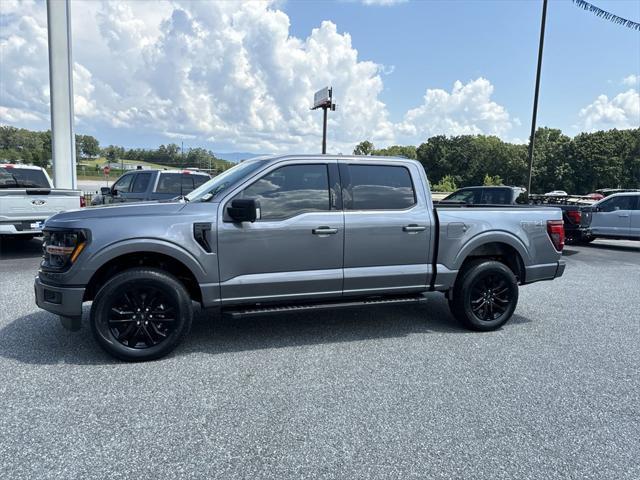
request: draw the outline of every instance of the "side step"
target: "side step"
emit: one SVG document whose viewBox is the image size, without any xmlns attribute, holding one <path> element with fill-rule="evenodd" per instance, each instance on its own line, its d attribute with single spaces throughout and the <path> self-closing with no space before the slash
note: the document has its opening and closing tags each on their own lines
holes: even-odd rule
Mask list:
<svg viewBox="0 0 640 480">
<path fill-rule="evenodd" d="M 223 314 L 232 318 L 236 318 L 277 313 L 295 312 L 317 310 L 384 305 L 421 303 L 426 301 L 428 298 L 421 294 L 412 294 L 414 295 L 392 296 L 376 297 L 357 300 L 332 301 L 328 302 L 310 303 L 292 304 L 280 305 L 270 304 L 247 307 L 237 307 L 223 310 Z"/>
</svg>

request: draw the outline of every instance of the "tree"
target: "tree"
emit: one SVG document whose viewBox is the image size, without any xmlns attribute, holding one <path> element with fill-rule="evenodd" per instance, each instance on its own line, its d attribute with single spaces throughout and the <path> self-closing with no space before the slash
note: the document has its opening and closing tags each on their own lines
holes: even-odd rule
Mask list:
<svg viewBox="0 0 640 480">
<path fill-rule="evenodd" d="M 88 135 L 76 135 L 76 153 L 78 157 L 80 154 L 85 157 L 95 157 L 100 153 L 99 142 L 95 137 Z"/>
<path fill-rule="evenodd" d="M 458 188 L 454 179 L 451 175 L 447 175 L 441 179 L 437 184 L 432 185 L 432 190 L 436 192 L 453 192 Z"/>
<path fill-rule="evenodd" d="M 357 145 L 354 150 L 353 153 L 355 155 L 367 155 L 367 156 L 372 154 L 374 149 L 374 146 L 370 141 L 366 140 Z"/>
<path fill-rule="evenodd" d="M 391 156 L 402 157 L 412 159 L 417 159 L 416 146 L 404 146 L 394 145 L 383 149 L 373 150 L 372 153 L 373 155 L 384 156 Z"/>
<path fill-rule="evenodd" d="M 115 162 L 118 158 L 118 147 L 112 145 L 107 146 L 102 152 L 103 154 L 106 158 L 109 163 L 111 163 Z"/>
<path fill-rule="evenodd" d="M 498 175 L 493 176 L 493 177 L 488 174 L 486 174 L 484 178 L 483 185 L 486 186 L 499 186 L 503 185 L 502 178 Z"/>
</svg>

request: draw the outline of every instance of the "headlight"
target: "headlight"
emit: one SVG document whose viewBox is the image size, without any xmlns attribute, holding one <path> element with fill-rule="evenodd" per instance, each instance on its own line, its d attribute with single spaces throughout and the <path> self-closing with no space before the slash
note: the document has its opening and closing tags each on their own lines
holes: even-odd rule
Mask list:
<svg viewBox="0 0 640 480">
<path fill-rule="evenodd" d="M 49 270 L 61 271 L 70 267 L 85 247 L 87 240 L 87 234 L 82 231 L 52 230 L 45 230 L 43 233 L 43 254 L 42 269 Z"/>
</svg>

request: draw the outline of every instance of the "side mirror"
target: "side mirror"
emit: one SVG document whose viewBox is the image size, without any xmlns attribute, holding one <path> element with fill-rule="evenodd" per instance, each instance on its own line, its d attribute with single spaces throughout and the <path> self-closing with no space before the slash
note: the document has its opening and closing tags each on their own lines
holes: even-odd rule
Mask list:
<svg viewBox="0 0 640 480">
<path fill-rule="evenodd" d="M 260 206 L 259 201 L 252 199 L 236 199 L 231 201 L 231 205 L 227 207 L 227 212 L 234 222 L 254 222 L 260 218 Z"/>
<path fill-rule="evenodd" d="M 101 195 L 105 196 L 107 195 L 111 195 L 111 189 L 108 187 L 101 187 L 100 190 Z"/>
</svg>

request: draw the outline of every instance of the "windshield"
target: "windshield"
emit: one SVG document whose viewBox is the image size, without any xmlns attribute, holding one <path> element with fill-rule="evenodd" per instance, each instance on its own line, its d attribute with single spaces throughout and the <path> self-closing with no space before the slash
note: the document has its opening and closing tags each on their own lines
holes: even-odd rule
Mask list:
<svg viewBox="0 0 640 480">
<path fill-rule="evenodd" d="M 248 160 L 240 163 L 218 175 L 191 192 L 191 193 L 185 196 L 188 201 L 207 201 L 214 197 L 234 184 L 266 164 L 268 160 L 264 159 L 260 160 Z"/>
<path fill-rule="evenodd" d="M 441 202 L 462 203 L 474 203 L 474 197 L 477 190 L 469 189 L 467 190 L 460 190 L 455 192 L 444 198 Z"/>
<path fill-rule="evenodd" d="M 38 169 L 33 169 L 10 167 L 0 167 L 0 188 L 50 188 L 50 185 L 43 171 Z"/>
</svg>

